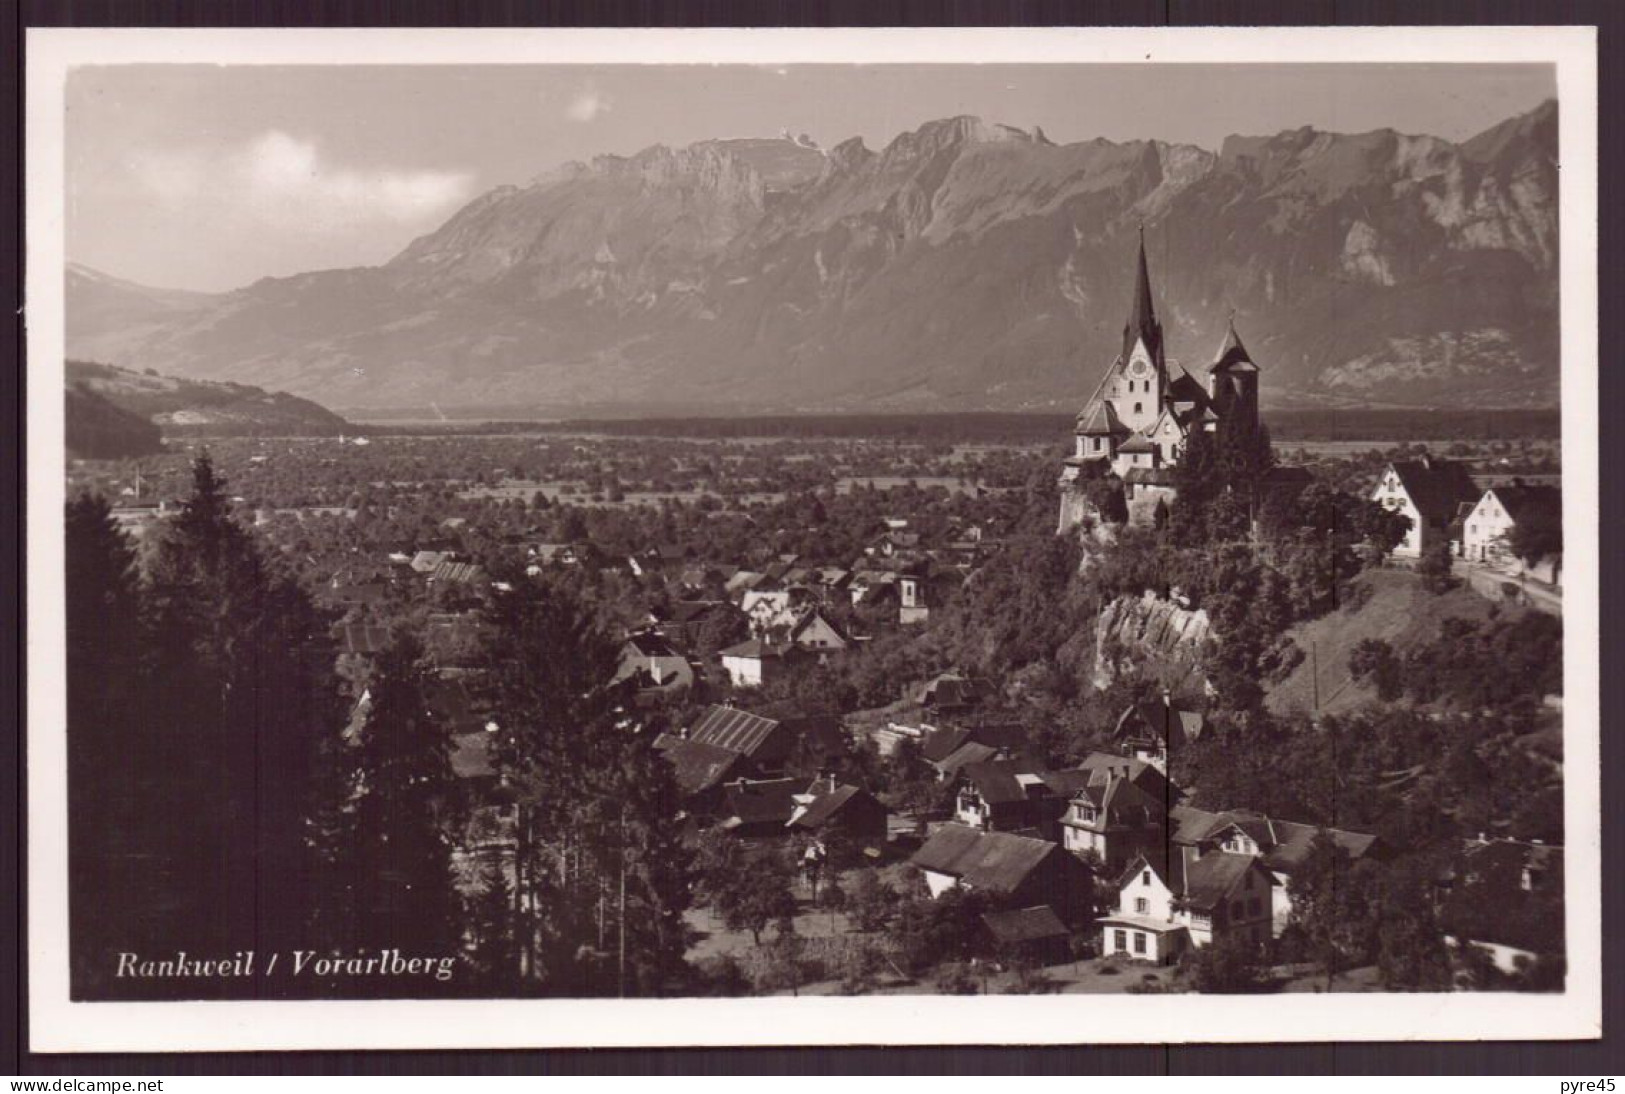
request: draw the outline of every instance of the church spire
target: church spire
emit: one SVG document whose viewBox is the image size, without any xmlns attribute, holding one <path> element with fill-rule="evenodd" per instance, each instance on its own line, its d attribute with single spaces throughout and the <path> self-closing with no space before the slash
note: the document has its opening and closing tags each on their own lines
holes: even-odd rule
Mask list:
<svg viewBox="0 0 1625 1094">
<path fill-rule="evenodd" d="M 1123 356 L 1125 360 L 1131 355 L 1136 341 L 1143 340 L 1159 371 L 1163 368 L 1161 327 L 1155 315 L 1150 285 L 1144 238 L 1144 223 L 1139 228 L 1138 260 L 1132 307 L 1128 322 L 1124 329 Z"/>
</svg>

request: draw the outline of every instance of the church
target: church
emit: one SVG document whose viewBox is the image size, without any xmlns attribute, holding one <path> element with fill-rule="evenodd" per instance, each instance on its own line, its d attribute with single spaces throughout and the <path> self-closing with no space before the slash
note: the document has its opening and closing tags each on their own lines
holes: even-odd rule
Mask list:
<svg viewBox="0 0 1625 1094">
<path fill-rule="evenodd" d="M 1164 334 L 1153 303 L 1142 227 L 1133 297 L 1120 351 L 1076 419 L 1074 452 L 1065 461 L 1061 477 L 1060 531 L 1065 532 L 1089 515 L 1093 507 L 1083 492 L 1086 482 L 1113 474 L 1123 482 L 1131 519 L 1145 519 L 1157 500 L 1173 497 L 1171 468 L 1180 461 L 1186 439 L 1194 429 L 1217 434 L 1234 429 L 1256 434 L 1259 425 L 1258 394 L 1259 371 L 1239 338 L 1233 320 L 1207 372 L 1207 386 L 1165 355 Z"/>
</svg>

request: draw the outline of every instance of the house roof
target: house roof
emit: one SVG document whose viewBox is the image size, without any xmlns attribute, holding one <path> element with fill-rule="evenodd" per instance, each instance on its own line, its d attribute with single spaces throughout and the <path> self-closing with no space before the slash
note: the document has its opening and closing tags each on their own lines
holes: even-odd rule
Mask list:
<svg viewBox="0 0 1625 1094">
<path fill-rule="evenodd" d="M 1169 815 L 1174 827 L 1170 840 L 1175 844 L 1194 845 L 1213 839 L 1232 826 L 1241 828 L 1259 845 L 1265 865 L 1277 872 L 1289 874 L 1306 860 L 1316 835 L 1323 831 L 1354 860 L 1372 854 L 1379 846 L 1375 835 L 1287 821 L 1280 821 L 1249 811 L 1210 812 L 1187 806 L 1174 806 Z"/>
<path fill-rule="evenodd" d="M 758 638 L 751 638 L 719 651 L 720 656 L 746 659 L 763 660 L 781 658 L 787 650 L 785 645 L 768 641 Z"/>
<path fill-rule="evenodd" d="M 650 657 L 680 657 L 665 636 L 657 632 L 642 631 L 627 635 L 626 645 L 632 648 L 639 656 Z"/>
<path fill-rule="evenodd" d="M 766 746 L 781 727 L 781 722 L 732 707 L 718 705 L 709 707 L 691 729 L 688 739 L 750 756 Z"/>
<path fill-rule="evenodd" d="M 388 627 L 372 624 L 350 623 L 339 626 L 339 641 L 342 652 L 346 654 L 368 656 L 380 653 L 389 645 L 390 633 Z"/>
<path fill-rule="evenodd" d="M 958 777 L 972 784 L 983 801 L 990 805 L 1027 801 L 1030 796 L 1021 776 L 1027 776 L 1041 786 L 1043 782 L 1035 765 L 1018 760 L 970 762 L 959 768 Z M 1044 796 L 1053 796 L 1046 786 Z"/>
<path fill-rule="evenodd" d="M 1223 852 L 1213 852 L 1204 855 L 1185 867 L 1183 898 L 1195 909 L 1211 909 L 1226 901 L 1257 861 L 1256 856 Z"/>
<path fill-rule="evenodd" d="M 1206 721 L 1201 713 L 1176 708 L 1164 698 L 1155 701 L 1132 704 L 1124 710 L 1118 721 L 1114 735 L 1119 740 L 1135 733 L 1151 733 L 1171 747 L 1179 747 L 1200 739 Z"/>
<path fill-rule="evenodd" d="M 454 774 L 465 779 L 495 777 L 496 771 L 490 755 L 490 734 L 482 730 L 474 732 L 454 734 L 449 760 Z"/>
<path fill-rule="evenodd" d="M 1516 522 L 1522 521 L 1534 516 L 1545 515 L 1561 517 L 1562 497 L 1560 488 L 1554 486 L 1514 484 L 1493 487 L 1490 491 L 1512 519 Z"/>
<path fill-rule="evenodd" d="M 1048 905 L 1040 905 L 1021 909 L 983 913 L 982 921 L 997 943 L 1010 945 L 1068 936 L 1069 932 L 1054 910 Z"/>
<path fill-rule="evenodd" d="M 1161 800 L 1178 795 L 1165 775 L 1153 765 L 1139 759 L 1103 752 L 1091 752 L 1077 767 L 1092 772 L 1118 773 L 1153 797 Z"/>
<path fill-rule="evenodd" d="M 985 832 L 959 824 L 946 824 L 939 828 L 910 860 L 919 868 L 954 877 L 972 888 L 997 893 L 1009 893 L 1020 887 L 1032 872 L 1050 853 L 1067 854 L 1056 845 L 1045 840 L 998 832 Z"/>
<path fill-rule="evenodd" d="M 1123 453 L 1137 454 L 1155 452 L 1155 445 L 1143 434 L 1135 433 L 1129 439 L 1119 446 L 1118 451 Z"/>
<path fill-rule="evenodd" d="M 662 735 L 654 744 L 673 766 L 675 781 L 684 797 L 692 796 L 713 787 L 734 776 L 737 770 L 747 764 L 747 758 L 739 752 L 698 741 Z"/>
<path fill-rule="evenodd" d="M 1395 461 L 1389 465 L 1398 477 L 1404 490 L 1427 523 L 1440 526 L 1448 524 L 1454 514 L 1458 502 L 1475 500 L 1482 495 L 1471 478 L 1465 464 L 1431 457 L 1415 460 Z"/>
<path fill-rule="evenodd" d="M 730 782 L 723 789 L 723 804 L 720 811 L 723 816 L 738 824 L 758 824 L 765 823 L 783 825 L 788 823 L 798 804 L 795 799 L 805 788 L 805 779 L 783 778 L 771 780 Z"/>
<path fill-rule="evenodd" d="M 978 681 L 953 672 L 945 672 L 925 683 L 920 692 L 920 703 L 929 706 L 965 706 L 974 704 L 982 695 L 983 689 Z"/>
<path fill-rule="evenodd" d="M 798 828 L 815 829 L 821 827 L 835 817 L 853 801 L 869 801 L 881 804 L 866 791 L 856 786 L 843 784 L 828 792 L 816 795 L 811 803 L 791 818 L 791 825 Z"/>
</svg>

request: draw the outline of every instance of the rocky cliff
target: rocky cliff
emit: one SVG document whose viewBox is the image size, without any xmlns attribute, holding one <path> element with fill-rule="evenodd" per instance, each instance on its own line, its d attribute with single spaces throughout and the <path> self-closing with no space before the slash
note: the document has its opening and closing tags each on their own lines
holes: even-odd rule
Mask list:
<svg viewBox="0 0 1625 1094">
<path fill-rule="evenodd" d="M 1094 682 L 1099 689 L 1110 685 L 1124 666 L 1132 665 L 1170 685 L 1185 685 L 1197 678 L 1210 634 L 1208 617 L 1204 610 L 1188 610 L 1169 600 L 1148 592 L 1140 597 L 1120 597 L 1108 604 L 1097 619 Z"/>
</svg>

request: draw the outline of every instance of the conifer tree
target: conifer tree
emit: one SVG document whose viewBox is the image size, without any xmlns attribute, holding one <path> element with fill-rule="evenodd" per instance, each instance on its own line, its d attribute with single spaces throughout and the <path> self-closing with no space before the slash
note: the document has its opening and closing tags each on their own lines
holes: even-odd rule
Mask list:
<svg viewBox="0 0 1625 1094">
<path fill-rule="evenodd" d="M 107 501 L 98 495 L 81 494 L 68 502 L 65 517 L 70 924 L 73 986 L 77 996 L 107 977 L 113 950 L 147 943 L 139 931 L 151 918 L 141 897 L 151 890 L 138 883 L 135 865 L 143 856 L 140 802 L 158 776 L 145 747 L 139 715 L 147 706 L 139 655 L 145 647 L 135 551 L 112 519 Z"/>
<path fill-rule="evenodd" d="M 413 637 L 397 637 L 380 658 L 369 693 L 368 708 L 354 744 L 355 780 L 348 827 L 356 894 L 356 941 L 365 946 L 398 946 L 428 953 L 446 953 L 460 945 L 461 905 L 453 879 L 449 833 L 460 815 L 457 784 L 450 764 L 449 728 L 430 712 L 432 677 L 424 664 L 422 648 Z"/>
</svg>

